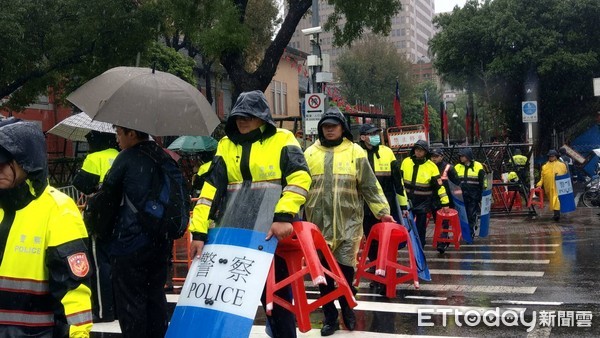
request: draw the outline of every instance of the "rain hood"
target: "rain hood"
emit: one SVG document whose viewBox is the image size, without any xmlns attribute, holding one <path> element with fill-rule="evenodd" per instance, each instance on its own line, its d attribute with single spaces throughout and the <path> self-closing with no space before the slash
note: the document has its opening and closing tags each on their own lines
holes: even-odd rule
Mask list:
<svg viewBox="0 0 600 338">
<path fill-rule="evenodd" d="M 239 131 L 235 122 L 235 117 L 242 116 L 251 116 L 256 117 L 264 121 L 266 128 L 263 133 L 263 139 L 275 134 L 277 128 L 272 116 L 266 99 L 262 91 L 256 90 L 255 91 L 245 92 L 241 93 L 238 98 L 228 117 L 225 128 L 226 135 L 230 138 L 235 138 L 235 135 L 239 135 Z"/>
<path fill-rule="evenodd" d="M 413 158 L 414 158 L 415 152 L 415 148 L 418 147 L 423 148 L 426 152 L 425 158 L 428 160 L 431 156 L 431 154 L 428 143 L 424 140 L 417 140 L 411 149 L 409 153 L 410 157 Z"/>
<path fill-rule="evenodd" d="M 337 107 L 330 107 L 323 115 L 319 121 L 317 126 L 318 130 L 318 135 L 319 139 L 323 143 L 324 137 L 321 126 L 326 119 L 334 119 L 339 121 L 342 126 L 343 130 L 342 136 L 347 138 L 348 140 L 353 141 L 353 137 L 345 117 L 340 111 Z"/>
<path fill-rule="evenodd" d="M 474 156 L 473 157 L 473 153 L 471 149 L 472 148 L 464 148 L 459 151 L 459 156 L 464 156 L 469 160 L 467 161 L 472 161 Z"/>
<path fill-rule="evenodd" d="M 40 128 L 37 124 L 30 122 L 26 122 L 19 119 L 11 118 L 0 122 L 0 146 L 10 153 L 15 161 L 19 164 L 27 174 L 27 180 L 30 187 L 29 192 L 35 198 L 39 197 L 49 183 L 47 181 L 48 177 L 47 156 L 45 138 Z"/>
</svg>

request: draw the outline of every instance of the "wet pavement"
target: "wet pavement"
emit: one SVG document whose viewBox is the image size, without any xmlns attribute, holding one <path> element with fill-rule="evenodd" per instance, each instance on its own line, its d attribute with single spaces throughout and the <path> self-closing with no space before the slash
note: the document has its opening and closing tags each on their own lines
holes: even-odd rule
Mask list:
<svg viewBox="0 0 600 338">
<path fill-rule="evenodd" d="M 473 245 L 462 244 L 458 251 L 451 247 L 442 255 L 431 247 L 432 225 L 428 231 L 428 244 L 425 251 L 432 277 L 432 282 L 422 282 L 419 290 L 408 284 L 398 285 L 396 298 L 390 299 L 381 296 L 363 279 L 357 297 L 357 328 L 353 333 L 343 329 L 335 333 L 332 337 L 400 337 L 404 335 L 417 336 L 500 337 L 600 337 L 600 290 L 598 280 L 600 273 L 600 218 L 597 214 L 600 209 L 580 207 L 574 212 L 562 216 L 559 222 L 551 221 L 552 213 L 546 210 L 534 218 L 527 216 L 514 216 L 492 217 L 489 237 L 476 239 Z M 120 337 L 117 322 L 95 324 L 92 337 Z M 298 337 L 320 337 L 322 313 L 318 310 L 311 315 L 312 330 Z M 259 307 L 251 337 L 268 337 L 264 332 L 265 318 L 263 310 Z M 317 297 L 317 289 L 310 286 L 309 297 Z M 178 295 L 168 295 L 173 308 Z M 479 313 L 490 315 L 484 319 Z M 510 314 L 517 314 L 516 320 Z"/>
</svg>

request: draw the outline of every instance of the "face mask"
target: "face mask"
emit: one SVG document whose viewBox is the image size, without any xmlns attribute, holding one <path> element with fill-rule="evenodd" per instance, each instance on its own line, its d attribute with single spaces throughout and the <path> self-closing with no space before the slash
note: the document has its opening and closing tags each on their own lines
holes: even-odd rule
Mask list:
<svg viewBox="0 0 600 338">
<path fill-rule="evenodd" d="M 376 146 L 380 145 L 381 140 L 379 135 L 373 135 L 369 136 L 369 142 L 372 146 Z"/>
</svg>

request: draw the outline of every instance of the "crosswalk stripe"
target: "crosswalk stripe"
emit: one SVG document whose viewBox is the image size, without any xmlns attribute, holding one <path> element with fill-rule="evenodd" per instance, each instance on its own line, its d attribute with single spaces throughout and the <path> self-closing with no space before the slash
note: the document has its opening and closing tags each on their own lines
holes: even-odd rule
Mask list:
<svg viewBox="0 0 600 338">
<path fill-rule="evenodd" d="M 555 254 L 557 251 L 469 251 L 457 250 L 453 250 L 453 247 L 449 247 L 446 252 L 450 254 L 507 254 Z M 427 250 L 423 252 L 427 254 L 439 254 L 439 251 Z"/>
<path fill-rule="evenodd" d="M 534 244 L 467 244 L 463 246 L 468 248 L 473 247 L 558 247 L 562 245 L 560 244 L 538 244 L 532 243 Z"/>
<path fill-rule="evenodd" d="M 544 276 L 544 271 L 510 271 L 488 270 L 461 270 L 439 269 L 430 269 L 430 274 L 446 275 L 450 275 L 489 276 L 496 276 L 500 277 L 504 276 L 527 277 L 540 277 Z"/>
<path fill-rule="evenodd" d="M 532 301 L 526 301 L 506 300 L 493 300 L 495 301 L 491 301 L 491 303 L 496 304 L 500 304 L 521 305 L 541 305 L 556 306 L 561 305 L 564 303 L 562 302 L 552 302 Z"/>
<path fill-rule="evenodd" d="M 427 284 L 421 283 L 419 289 L 415 289 L 413 284 L 398 284 L 396 287 L 397 290 L 407 290 L 430 291 L 445 291 L 471 293 L 496 293 L 519 294 L 532 294 L 536 291 L 536 287 L 499 286 L 489 285 L 463 285 L 441 284 Z M 369 282 L 361 282 L 359 285 L 360 288 L 367 289 L 369 288 Z M 319 291 L 306 290 L 306 294 L 319 294 Z M 362 294 L 365 295 L 376 296 L 378 295 L 366 294 Z M 361 296 L 361 293 L 357 294 Z"/>
<path fill-rule="evenodd" d="M 427 261 L 430 262 L 459 262 L 482 263 L 497 263 L 501 264 L 505 263 L 510 264 L 549 264 L 550 260 L 537 260 L 515 259 L 469 259 L 447 258 L 428 258 Z"/>
<path fill-rule="evenodd" d="M 464 312 L 473 310 L 482 313 L 495 309 L 496 308 L 447 305 L 424 304 L 402 303 L 396 303 L 365 301 L 357 301 L 358 304 L 355 310 L 366 311 L 371 311 L 388 312 L 410 314 L 417 314 L 419 310 L 424 308 L 433 310 L 450 308 Z M 527 310 L 524 308 L 512 308 L 504 308 L 501 310 L 506 310 L 510 309 L 518 312 Z M 442 314 L 437 312 L 435 314 Z M 338 304 L 335 305 L 339 308 Z"/>
<path fill-rule="evenodd" d="M 357 331 L 337 330 L 334 335 L 335 338 L 357 337 L 364 338 L 407 338 L 411 337 L 430 338 L 454 338 L 458 336 L 446 336 L 414 335 L 392 334 L 386 333 L 382 333 L 366 331 Z M 268 337 L 265 333 L 265 326 L 256 325 L 252 327 L 252 329 L 249 338 L 264 338 Z M 320 333 L 320 329 L 313 329 L 305 333 L 297 332 L 298 338 L 304 338 L 321 337 Z"/>
<path fill-rule="evenodd" d="M 482 285 L 449 285 L 425 284 L 421 283 L 418 291 L 449 291 L 453 292 L 480 293 L 496 293 L 519 294 L 532 294 L 536 291 L 536 287 L 526 287 L 504 286 Z M 412 290 L 416 290 L 412 284 L 401 284 L 397 285 L 397 289 Z"/>
<path fill-rule="evenodd" d="M 442 297 L 424 296 L 417 296 L 407 295 L 403 297 L 407 299 L 414 299 L 431 300 L 447 300 L 447 297 Z"/>
</svg>

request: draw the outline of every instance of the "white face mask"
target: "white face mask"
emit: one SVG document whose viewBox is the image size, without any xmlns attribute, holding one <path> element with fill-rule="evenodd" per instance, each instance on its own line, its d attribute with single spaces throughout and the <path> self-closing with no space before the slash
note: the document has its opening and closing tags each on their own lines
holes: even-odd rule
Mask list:
<svg viewBox="0 0 600 338">
<path fill-rule="evenodd" d="M 380 145 L 381 141 L 380 136 L 378 135 L 370 135 L 369 138 L 369 142 L 372 146 L 376 146 Z"/>
</svg>

